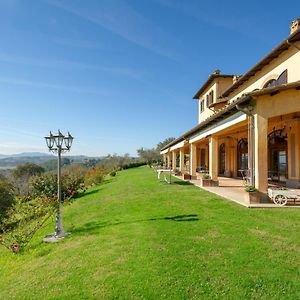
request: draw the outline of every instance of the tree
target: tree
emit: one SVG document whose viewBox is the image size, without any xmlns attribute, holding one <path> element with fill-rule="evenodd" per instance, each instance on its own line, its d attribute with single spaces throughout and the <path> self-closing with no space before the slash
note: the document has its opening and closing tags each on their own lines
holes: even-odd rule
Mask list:
<svg viewBox="0 0 300 300">
<path fill-rule="evenodd" d="M 12 184 L 6 180 L 2 180 L 4 179 L 0 180 L 0 223 L 3 217 L 5 217 L 9 208 L 13 206 L 15 200 L 14 196 L 14 192 Z"/>
<path fill-rule="evenodd" d="M 18 165 L 12 172 L 12 179 L 15 189 L 16 194 L 22 196 L 27 196 L 30 194 L 30 190 L 29 181 L 32 176 L 36 176 L 40 175 L 45 172 L 44 168 L 39 165 L 32 163 L 24 163 L 26 164 Z"/>
<path fill-rule="evenodd" d="M 112 154 L 108 154 L 105 158 L 103 158 L 98 162 L 97 167 L 100 168 L 104 169 L 107 173 L 110 173 L 111 171 L 118 170 L 122 169 L 126 167 L 135 161 L 136 163 L 135 158 L 130 157 L 130 156 L 127 152 L 124 156 L 120 156 L 116 154 L 110 155 Z"/>
<path fill-rule="evenodd" d="M 144 161 L 150 166 L 154 163 L 159 161 L 160 159 L 160 154 L 158 150 L 154 148 L 152 149 L 146 149 L 142 147 L 141 148 L 137 150 L 138 156 L 139 154 L 140 159 Z"/>
<path fill-rule="evenodd" d="M 27 164 L 18 165 L 12 172 L 12 174 L 14 178 L 18 178 L 29 177 L 42 174 L 45 171 L 44 168 L 39 165 L 32 163 L 25 163 Z"/>
<path fill-rule="evenodd" d="M 176 139 L 174 137 L 170 137 L 168 138 L 167 138 L 161 142 L 158 143 L 156 149 L 159 151 L 164 147 Z"/>
<path fill-rule="evenodd" d="M 56 159 L 52 159 L 48 161 L 46 161 L 46 162 L 42 164 L 42 166 L 45 170 L 46 171 L 53 171 L 57 169 L 57 161 Z M 62 167 L 68 165 L 72 164 L 71 163 L 71 160 L 69 158 L 63 157 L 61 161 L 61 165 Z"/>
</svg>

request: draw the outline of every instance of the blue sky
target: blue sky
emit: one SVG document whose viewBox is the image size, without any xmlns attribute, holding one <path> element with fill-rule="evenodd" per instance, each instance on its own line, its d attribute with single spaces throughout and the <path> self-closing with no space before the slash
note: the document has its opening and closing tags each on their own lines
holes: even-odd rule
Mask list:
<svg viewBox="0 0 300 300">
<path fill-rule="evenodd" d="M 288 35 L 290 22 L 300 16 L 299 1 L 290 1 L 285 5 L 277 5 L 272 1 L 213 1 L 187 0 L 77 0 L 67 1 L 45 0 L 36 1 L 16 0 L 0 0 L 0 104 L 0 153 L 15 153 L 27 151 L 46 151 L 43 138 L 49 130 L 71 131 L 75 138 L 71 154 L 102 155 L 112 153 L 136 155 L 136 149 L 142 146 L 150 148 L 166 137 L 179 135 L 197 124 L 197 102 L 191 98 L 214 69 L 220 69 L 223 73 L 240 74 L 245 72 Z"/>
</svg>

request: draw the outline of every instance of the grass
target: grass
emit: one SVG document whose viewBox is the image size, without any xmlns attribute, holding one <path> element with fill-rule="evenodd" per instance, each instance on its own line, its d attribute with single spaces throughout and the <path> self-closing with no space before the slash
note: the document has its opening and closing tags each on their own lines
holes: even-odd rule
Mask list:
<svg viewBox="0 0 300 300">
<path fill-rule="evenodd" d="M 145 167 L 120 172 L 113 178 L 101 185 L 89 190 L 86 194 L 64 209 L 64 227 L 73 234 L 58 244 L 46 244 L 41 242 L 42 236 L 53 231 L 53 222 L 49 224 L 36 235 L 26 252 L 19 255 L 13 255 L 4 249 L 0 249 L 0 299 L 198 299 L 215 298 L 238 299 L 300 299 L 300 209 L 248 209 L 177 180 L 171 185 L 158 181 L 153 171 Z"/>
</svg>

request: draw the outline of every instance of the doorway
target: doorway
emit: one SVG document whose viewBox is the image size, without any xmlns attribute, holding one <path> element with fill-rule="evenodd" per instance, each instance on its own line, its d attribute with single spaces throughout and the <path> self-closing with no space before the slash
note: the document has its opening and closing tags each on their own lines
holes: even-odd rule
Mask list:
<svg viewBox="0 0 300 300">
<path fill-rule="evenodd" d="M 284 129 L 275 130 L 270 133 L 268 137 L 268 145 L 269 149 L 268 154 L 268 176 L 270 181 L 277 183 L 286 183 L 288 175 L 288 171 L 287 138 L 286 132 L 285 134 Z"/>
<path fill-rule="evenodd" d="M 245 173 L 248 169 L 248 142 L 246 138 L 242 138 L 238 143 L 237 147 L 237 151 L 238 159 L 237 157 L 238 162 L 238 166 L 237 173 L 238 177 L 243 177 L 242 171 L 245 175 Z"/>
<path fill-rule="evenodd" d="M 219 148 L 219 174 L 223 176 L 225 175 L 226 158 L 226 154 L 225 143 L 222 143 Z"/>
</svg>

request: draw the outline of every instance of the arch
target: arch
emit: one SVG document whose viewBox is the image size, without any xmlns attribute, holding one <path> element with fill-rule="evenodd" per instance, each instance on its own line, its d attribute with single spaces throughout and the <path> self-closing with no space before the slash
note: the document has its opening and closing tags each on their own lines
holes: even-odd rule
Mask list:
<svg viewBox="0 0 300 300">
<path fill-rule="evenodd" d="M 263 88 L 273 87 L 277 85 L 276 82 L 277 82 L 276 79 L 272 78 L 274 79 L 271 79 L 264 84 Z"/>
<path fill-rule="evenodd" d="M 261 88 L 265 88 L 268 83 L 272 80 L 276 80 L 278 78 L 278 74 L 274 73 L 272 74 L 271 74 L 265 78 L 265 81 L 264 79 L 262 86 L 261 84 Z"/>
<path fill-rule="evenodd" d="M 274 75 L 270 76 L 264 84 L 263 87 L 264 88 L 272 87 L 280 85 L 285 84 L 287 83 L 287 79 L 288 71 L 286 68 L 280 75 L 275 77 Z"/>
</svg>

